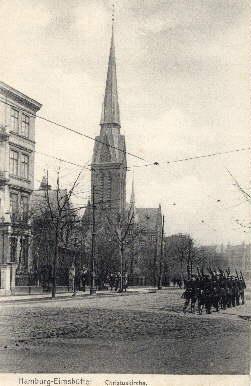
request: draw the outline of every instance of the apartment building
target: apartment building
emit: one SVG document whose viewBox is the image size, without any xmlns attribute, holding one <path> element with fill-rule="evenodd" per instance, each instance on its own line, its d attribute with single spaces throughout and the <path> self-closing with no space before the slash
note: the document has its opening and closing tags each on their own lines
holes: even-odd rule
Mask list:
<svg viewBox="0 0 251 386">
<path fill-rule="evenodd" d="M 35 117 L 42 105 L 26 95 L 4 83 L 0 81 L 0 270 L 1 274 L 0 276 L 1 286 L 0 293 L 5 294 L 11 293 L 12 289 L 17 285 L 27 285 L 30 260 L 30 254 L 31 234 L 29 222 L 30 213 L 29 209 L 30 197 L 34 187 L 34 163 L 35 141 Z"/>
</svg>

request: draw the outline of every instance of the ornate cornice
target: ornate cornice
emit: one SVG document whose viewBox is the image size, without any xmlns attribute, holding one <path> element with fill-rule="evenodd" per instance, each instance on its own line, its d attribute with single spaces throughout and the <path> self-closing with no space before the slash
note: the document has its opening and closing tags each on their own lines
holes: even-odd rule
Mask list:
<svg viewBox="0 0 251 386">
<path fill-rule="evenodd" d="M 8 85 L 5 83 L 0 81 L 0 93 L 4 95 L 7 98 L 9 98 L 27 107 L 36 112 L 41 109 L 42 105 L 40 103 L 24 94 Z"/>
</svg>

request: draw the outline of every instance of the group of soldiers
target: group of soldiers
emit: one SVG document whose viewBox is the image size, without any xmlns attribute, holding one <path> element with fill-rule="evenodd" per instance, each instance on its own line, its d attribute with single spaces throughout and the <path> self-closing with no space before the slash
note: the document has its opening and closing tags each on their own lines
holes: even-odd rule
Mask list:
<svg viewBox="0 0 251 386">
<path fill-rule="evenodd" d="M 188 280 L 184 280 L 185 292 L 181 295 L 185 300 L 183 311 L 185 313 L 190 303 L 192 313 L 195 313 L 197 302 L 198 313 L 202 314 L 204 308 L 207 314 L 211 314 L 212 308 L 214 308 L 217 313 L 220 309 L 224 310 L 227 308 L 238 306 L 245 303 L 244 291 L 246 287 L 245 281 L 241 272 L 238 274 L 237 270 L 235 275 L 231 275 L 229 268 L 225 273 L 222 269 L 217 272 L 209 269 L 209 274 L 205 274 L 198 269 L 198 275 L 192 275 Z"/>
</svg>

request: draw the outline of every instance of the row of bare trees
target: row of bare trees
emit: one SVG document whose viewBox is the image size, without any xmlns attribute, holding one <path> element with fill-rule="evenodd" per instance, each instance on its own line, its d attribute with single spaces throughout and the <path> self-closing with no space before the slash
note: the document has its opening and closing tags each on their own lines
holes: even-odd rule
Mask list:
<svg viewBox="0 0 251 386">
<path fill-rule="evenodd" d="M 178 234 L 164 238 L 164 224 L 162 224 L 162 234 L 153 242 L 145 237 L 147 241 L 145 251 L 140 246 L 143 232 L 139 224 L 135 224 L 134 212 L 132 208 L 122 213 L 114 213 L 108 206 L 104 206 L 102 210 L 103 221 L 99 222 L 103 225 L 95 231 L 96 240 L 95 247 L 95 268 L 98 279 L 102 285 L 109 273 L 117 271 L 121 272 L 121 289 L 123 285 L 123 273 L 128 272 L 132 275 L 136 266 L 137 272 L 152 279 L 152 283 L 160 288 L 163 275 L 167 274 L 171 276 L 177 272 L 181 275 L 190 274 L 196 270 L 196 266 L 205 264 L 208 257 L 195 243 L 191 236 L 186 234 Z M 71 199 L 79 180 L 80 174 L 76 178 L 69 191 L 61 188 L 59 172 L 57 176 L 55 189 L 51 190 L 48 181 L 48 172 L 43 190 L 37 198 L 35 194 L 29 217 L 32 225 L 32 244 L 33 264 L 38 271 L 42 266 L 51 266 L 52 298 L 56 295 L 57 266 L 66 264 L 66 272 L 72 262 L 76 263 L 76 255 L 82 255 L 84 263 L 91 269 L 90 261 L 91 249 L 91 234 L 90 227 L 92 219 L 91 215 L 85 228 L 82 220 L 78 213 L 78 208 L 73 207 Z M 64 247 L 68 254 L 73 251 L 67 263 L 63 262 L 60 252 Z M 93 208 L 90 203 L 89 210 L 92 215 Z"/>
</svg>

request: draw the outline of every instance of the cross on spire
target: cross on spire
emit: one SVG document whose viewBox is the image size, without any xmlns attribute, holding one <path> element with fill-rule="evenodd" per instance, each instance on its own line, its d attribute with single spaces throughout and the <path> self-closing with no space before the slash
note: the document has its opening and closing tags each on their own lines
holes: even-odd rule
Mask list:
<svg viewBox="0 0 251 386">
<path fill-rule="evenodd" d="M 112 7 L 112 26 L 114 24 L 115 16 L 115 5 L 113 2 Z"/>
</svg>

